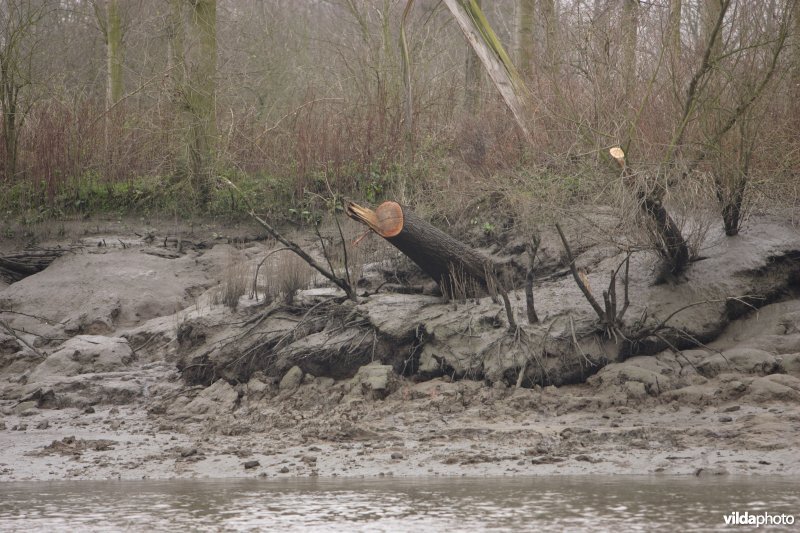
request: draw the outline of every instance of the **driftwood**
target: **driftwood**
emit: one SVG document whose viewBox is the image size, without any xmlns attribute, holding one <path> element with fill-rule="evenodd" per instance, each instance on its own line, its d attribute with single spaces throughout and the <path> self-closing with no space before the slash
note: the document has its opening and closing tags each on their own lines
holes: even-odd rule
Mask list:
<svg viewBox="0 0 800 533">
<path fill-rule="evenodd" d="M 54 248 L 50 249 L 31 249 L 20 252 L 0 256 L 0 279 L 8 283 L 14 283 L 43 270 L 49 266 L 55 259 L 70 251 L 68 248 Z"/>
</svg>

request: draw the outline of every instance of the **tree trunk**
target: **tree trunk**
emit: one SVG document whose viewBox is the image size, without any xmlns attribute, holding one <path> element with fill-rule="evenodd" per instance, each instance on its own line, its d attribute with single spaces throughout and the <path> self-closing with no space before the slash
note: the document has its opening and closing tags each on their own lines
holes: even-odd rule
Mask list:
<svg viewBox="0 0 800 533">
<path fill-rule="evenodd" d="M 660 186 L 656 192 L 637 191 L 640 208 L 650 223 L 655 247 L 670 271 L 663 273 L 668 276 L 675 276 L 681 274 L 689 264 L 690 254 L 688 246 L 678 226 L 662 204 L 663 190 Z M 621 167 L 624 179 L 628 186 L 634 186 L 633 176 L 627 163 L 624 151 L 618 147 L 614 147 L 609 150 L 610 154 Z"/>
<path fill-rule="evenodd" d="M 0 55 L 0 109 L 2 113 L 2 126 L 3 146 L 5 153 L 4 178 L 12 183 L 16 177 L 18 137 L 17 133 L 18 119 L 17 109 L 20 86 L 16 81 L 14 76 L 15 70 L 9 63 L 9 58 L 4 55 Z"/>
<path fill-rule="evenodd" d="M 623 41 L 623 65 L 622 67 L 624 79 L 624 95 L 625 101 L 631 104 L 631 100 L 635 90 L 637 64 L 636 59 L 636 51 L 638 43 L 639 5 L 639 0 L 624 0 L 623 7 L 623 19 L 622 23 Z"/>
<path fill-rule="evenodd" d="M 544 24 L 545 44 L 545 69 L 552 75 L 558 75 L 560 68 L 559 39 L 558 22 L 557 17 L 556 0 L 540 0 L 541 12 L 541 17 Z"/>
<path fill-rule="evenodd" d="M 121 100 L 124 93 L 124 89 L 122 65 L 122 41 L 123 35 L 118 0 L 108 0 L 106 18 L 107 59 L 108 65 L 107 107 L 109 108 Z"/>
<path fill-rule="evenodd" d="M 439 284 L 443 294 L 456 299 L 481 295 L 486 293 L 493 294 L 496 288 L 495 265 L 491 259 L 483 255 L 423 220 L 411 210 L 394 202 L 386 202 L 377 207 L 374 211 L 351 202 L 345 207 L 348 216 L 368 226 L 416 263 L 423 271 Z"/>
<path fill-rule="evenodd" d="M 681 44 L 681 28 L 682 6 L 682 0 L 670 0 L 669 9 L 667 34 L 667 45 L 671 55 L 674 64 L 676 64 L 680 58 L 682 49 Z"/>
<path fill-rule="evenodd" d="M 193 0 L 190 29 L 193 39 L 193 60 L 188 69 L 189 79 L 187 80 L 185 97 L 190 116 L 188 130 L 189 167 L 195 191 L 201 204 L 205 205 L 209 202 L 214 161 L 216 130 L 216 84 L 217 54 L 216 27 L 216 0 Z"/>
<path fill-rule="evenodd" d="M 465 108 L 468 113 L 473 114 L 477 112 L 480 102 L 480 96 L 482 77 L 482 66 L 479 58 L 471 46 L 467 46 L 467 55 L 465 69 Z M 481 7 L 481 0 L 476 0 L 478 7 Z"/>
<path fill-rule="evenodd" d="M 519 0 L 518 7 L 517 46 L 517 59 L 521 75 L 528 80 L 533 72 L 535 10 L 535 0 Z"/>
<path fill-rule="evenodd" d="M 725 232 L 727 236 L 738 236 L 741 223 L 741 219 L 743 199 L 744 195 L 742 190 L 737 187 L 731 198 L 724 202 L 722 208 L 722 214 Z"/>
</svg>

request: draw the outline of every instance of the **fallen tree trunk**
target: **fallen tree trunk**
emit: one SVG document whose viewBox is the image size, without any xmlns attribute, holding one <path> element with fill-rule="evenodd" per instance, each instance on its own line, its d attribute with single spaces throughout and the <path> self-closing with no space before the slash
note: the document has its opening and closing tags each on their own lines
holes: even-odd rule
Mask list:
<svg viewBox="0 0 800 533">
<path fill-rule="evenodd" d="M 384 202 L 373 211 L 349 201 L 346 207 L 347 216 L 365 224 L 411 259 L 438 284 L 445 295 L 455 299 L 461 299 L 487 293 L 492 294 L 498 289 L 495 272 L 497 267 L 492 260 L 435 227 L 418 216 L 413 211 L 394 202 Z"/>
</svg>

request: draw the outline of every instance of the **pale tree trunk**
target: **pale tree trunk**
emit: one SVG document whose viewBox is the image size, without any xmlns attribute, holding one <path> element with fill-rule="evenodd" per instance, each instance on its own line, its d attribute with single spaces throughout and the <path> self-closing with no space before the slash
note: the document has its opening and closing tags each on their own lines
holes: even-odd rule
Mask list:
<svg viewBox="0 0 800 533">
<path fill-rule="evenodd" d="M 722 41 L 722 31 L 718 32 L 715 37 L 713 43 L 710 41 L 721 12 L 723 7 L 723 0 L 703 0 L 702 13 L 701 15 L 702 19 L 701 36 L 703 40 L 710 48 L 711 52 L 709 57 L 712 62 L 719 57 L 721 51 Z"/>
<path fill-rule="evenodd" d="M 0 114 L 3 118 L 0 122 L 0 133 L 5 158 L 2 177 L 9 181 L 16 180 L 18 169 L 19 135 L 26 118 L 33 105 L 30 87 L 34 84 L 33 79 L 32 59 L 35 50 L 40 46 L 40 41 L 36 36 L 35 27 L 52 7 L 50 3 L 20 2 L 6 2 L 0 2 Z"/>
<path fill-rule="evenodd" d="M 186 102 L 189 114 L 188 137 L 189 159 L 189 168 L 195 191 L 201 204 L 206 205 L 210 199 L 214 162 L 216 130 L 216 120 L 215 116 L 216 96 L 217 45 L 216 36 L 216 0 L 192 0 L 189 30 L 192 37 L 192 62 L 187 65 Z"/>
<path fill-rule="evenodd" d="M 183 6 L 184 0 L 170 0 L 169 5 L 169 10 L 166 29 L 168 40 L 168 49 L 167 60 L 168 72 L 174 84 L 174 89 L 181 89 L 184 78 L 184 47 Z"/>
<path fill-rule="evenodd" d="M 625 101 L 630 103 L 633 94 L 635 90 L 637 64 L 636 59 L 636 51 L 638 43 L 639 0 L 623 0 L 623 15 L 622 19 L 623 43 L 623 63 L 622 67 L 624 79 L 624 93 Z"/>
<path fill-rule="evenodd" d="M 123 34 L 120 14 L 118 0 L 108 0 L 106 7 L 106 32 L 108 72 L 107 73 L 107 108 L 111 107 L 122 99 L 124 91 L 124 87 L 122 65 L 122 46 Z"/>
<path fill-rule="evenodd" d="M 522 76 L 527 79 L 533 74 L 534 42 L 535 12 L 535 0 L 519 0 L 518 5 L 517 46 L 517 51 L 518 65 Z"/>
<path fill-rule="evenodd" d="M 676 65 L 681 55 L 681 28 L 682 6 L 682 0 L 670 0 L 669 9 L 667 33 L 667 46 L 673 61 Z"/>
<path fill-rule="evenodd" d="M 167 37 L 167 98 L 169 111 L 166 119 L 174 123 L 173 129 L 182 131 L 183 135 L 170 135 L 167 140 L 171 153 L 176 154 L 173 171 L 176 177 L 186 175 L 188 157 L 187 153 L 188 121 L 185 80 L 186 80 L 184 6 L 185 0 L 169 0 L 165 30 Z"/>
<path fill-rule="evenodd" d="M 9 74 L 5 59 L 5 57 L 0 57 L 0 70 L 2 73 L 2 80 L 0 80 L 0 106 L 2 107 L 3 125 L 3 140 L 5 152 L 5 165 L 4 172 L 6 180 L 13 181 L 16 175 L 18 157 L 17 153 L 18 143 L 17 127 L 18 125 L 17 117 L 18 99 L 20 88 L 14 80 L 13 75 Z"/>
<path fill-rule="evenodd" d="M 559 37 L 556 4 L 556 0 L 540 0 L 541 17 L 544 24 L 545 40 L 545 69 L 552 74 L 557 74 L 559 70 L 560 57 L 559 56 Z"/>
<path fill-rule="evenodd" d="M 104 144 L 106 156 L 107 172 L 113 168 L 113 155 L 111 149 L 111 141 L 113 118 L 118 111 L 112 111 L 116 105 L 123 98 L 124 88 L 122 65 L 122 47 L 123 33 L 118 0 L 106 0 L 105 9 L 101 16 L 105 19 L 101 25 L 103 29 L 106 46 L 107 66 L 106 79 L 106 109 L 104 123 Z"/>
<path fill-rule="evenodd" d="M 796 103 L 800 98 L 800 0 L 796 0 L 793 5 L 793 26 L 792 75 L 791 79 L 792 83 L 792 95 Z M 795 119 L 800 121 L 800 113 L 796 104 L 793 107 L 795 115 Z"/>
<path fill-rule="evenodd" d="M 482 66 L 480 60 L 472 48 L 468 45 L 465 72 L 465 108 L 470 113 L 475 111 L 479 108 L 482 77 Z M 482 0 L 476 0 L 477 7 L 482 7 Z"/>
</svg>

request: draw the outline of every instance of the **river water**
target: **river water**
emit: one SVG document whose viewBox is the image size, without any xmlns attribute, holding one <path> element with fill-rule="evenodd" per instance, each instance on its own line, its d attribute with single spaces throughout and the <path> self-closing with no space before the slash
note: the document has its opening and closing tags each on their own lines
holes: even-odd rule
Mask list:
<svg viewBox="0 0 800 533">
<path fill-rule="evenodd" d="M 96 482 L 85 481 L 0 483 L 0 531 L 286 531 L 513 531 L 749 531 L 752 526 L 726 526 L 724 516 L 732 512 L 775 515 L 783 513 L 799 520 L 794 526 L 758 528 L 765 531 L 800 530 L 800 479 L 737 477 L 693 478 L 661 477 L 591 477 L 481 478 L 383 478 L 364 480 L 251 480 Z"/>
</svg>

